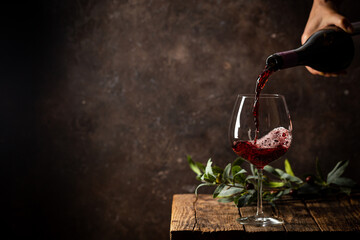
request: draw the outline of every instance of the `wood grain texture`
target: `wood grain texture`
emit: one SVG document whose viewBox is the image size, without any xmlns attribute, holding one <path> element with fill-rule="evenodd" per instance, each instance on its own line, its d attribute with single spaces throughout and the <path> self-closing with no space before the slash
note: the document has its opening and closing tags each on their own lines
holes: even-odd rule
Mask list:
<svg viewBox="0 0 360 240">
<path fill-rule="evenodd" d="M 298 200 L 279 201 L 276 205 L 279 211 L 279 216 L 285 221 L 284 227 L 287 232 L 316 232 L 320 230 L 315 221 L 310 214 L 303 202 Z"/>
<path fill-rule="evenodd" d="M 341 198 L 339 199 L 335 198 L 318 200 L 309 200 L 305 202 L 311 214 L 321 230 L 321 231 L 338 232 L 360 232 L 359 203 L 357 196 L 352 198 Z"/>
<path fill-rule="evenodd" d="M 236 220 L 239 216 L 237 208 L 232 203 L 224 204 L 220 203 L 213 199 L 211 195 L 205 195 L 199 194 L 197 200 L 194 194 L 182 194 L 173 196 L 173 201 L 170 230 L 170 238 L 173 239 L 229 239 L 238 236 L 238 232 L 244 232 L 244 227 L 236 222 Z"/>
<path fill-rule="evenodd" d="M 196 215 L 197 222 L 195 230 L 205 232 L 235 231 L 244 231 L 244 227 L 236 222 L 236 220 L 239 216 L 238 210 L 233 203 L 220 203 L 213 199 L 211 195 L 199 195 L 198 199 L 195 205 Z"/>
<path fill-rule="evenodd" d="M 176 231 L 193 231 L 196 223 L 195 214 L 193 203 L 195 200 L 195 196 L 192 194 L 187 194 L 185 195 L 174 195 L 173 199 L 172 210 L 171 221 L 170 230 L 171 232 Z"/>
<path fill-rule="evenodd" d="M 279 239 L 301 239 L 309 237 L 331 237 L 335 236 L 352 237 L 356 237 L 360 236 L 360 206 L 359 195 L 355 195 L 351 197 L 334 198 L 310 200 L 288 199 L 277 202 L 275 209 L 266 203 L 264 206 L 264 211 L 267 216 L 278 216 L 284 219 L 284 225 L 265 227 L 258 227 L 243 225 L 239 224 L 236 220 L 239 216 L 244 217 L 253 215 L 256 211 L 256 206 L 249 206 L 238 209 L 231 203 L 220 203 L 209 195 L 199 195 L 197 200 L 194 194 L 181 194 L 173 196 L 173 202 L 170 231 L 171 240 L 184 239 L 227 239 L 236 237 L 238 239 L 259 239 L 275 237 Z"/>
</svg>

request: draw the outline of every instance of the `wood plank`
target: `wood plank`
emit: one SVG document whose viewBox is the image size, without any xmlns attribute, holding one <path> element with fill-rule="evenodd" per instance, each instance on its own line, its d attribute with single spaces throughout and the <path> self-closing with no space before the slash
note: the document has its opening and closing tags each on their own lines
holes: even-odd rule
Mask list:
<svg viewBox="0 0 360 240">
<path fill-rule="evenodd" d="M 235 221 L 239 217 L 237 209 L 233 204 L 222 204 L 213 199 L 211 195 L 200 195 L 195 205 L 195 210 L 193 204 L 195 200 L 195 194 L 181 194 L 179 195 L 174 195 L 173 200 L 170 231 L 170 240 L 178 240 L 183 239 L 190 240 L 194 239 L 198 240 L 205 239 L 230 239 L 239 237 L 239 232 L 244 232 L 244 228 Z"/>
<path fill-rule="evenodd" d="M 176 231 L 193 231 L 196 222 L 195 217 L 195 213 L 193 205 L 195 198 L 194 194 L 177 194 L 173 196 L 172 209 L 171 219 L 170 230 L 171 232 Z"/>
<path fill-rule="evenodd" d="M 308 210 L 303 202 L 299 200 L 288 200 L 284 201 L 280 201 L 275 204 L 278 209 L 279 215 L 285 222 L 284 227 L 287 232 L 316 232 L 320 231 L 320 229 Z"/>
<path fill-rule="evenodd" d="M 217 200 L 213 199 L 211 195 L 199 195 L 198 201 L 195 205 L 197 224 L 195 230 L 203 232 L 210 232 L 233 231 L 245 231 L 241 224 L 237 223 L 236 219 L 239 218 L 238 208 L 232 203 L 219 203 Z"/>
<path fill-rule="evenodd" d="M 351 199 L 347 199 L 327 198 L 328 199 L 308 200 L 306 201 L 306 205 L 317 224 L 322 231 L 327 232 L 360 232 L 359 207 L 358 202 L 355 198 L 351 203 Z"/>
<path fill-rule="evenodd" d="M 360 232 L 360 203 L 359 199 L 360 195 L 356 196 L 348 197 L 344 197 L 339 199 L 339 204 L 345 213 L 347 224 L 351 227 L 353 231 Z"/>
</svg>

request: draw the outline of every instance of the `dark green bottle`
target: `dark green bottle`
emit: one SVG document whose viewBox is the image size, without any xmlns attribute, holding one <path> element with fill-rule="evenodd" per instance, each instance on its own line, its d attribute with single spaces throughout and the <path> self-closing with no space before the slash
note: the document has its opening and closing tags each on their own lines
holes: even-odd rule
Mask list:
<svg viewBox="0 0 360 240">
<path fill-rule="evenodd" d="M 360 22 L 352 23 L 354 29 L 354 33 L 350 35 L 338 27 L 332 26 L 322 29 L 316 32 L 299 48 L 283 52 L 279 52 L 272 55 L 267 58 L 266 63 L 267 67 L 273 69 L 273 71 L 303 65 L 308 66 L 319 71 L 329 73 L 334 72 L 338 72 L 347 68 L 352 62 L 354 55 L 354 45 L 352 36 L 360 33 Z"/>
</svg>

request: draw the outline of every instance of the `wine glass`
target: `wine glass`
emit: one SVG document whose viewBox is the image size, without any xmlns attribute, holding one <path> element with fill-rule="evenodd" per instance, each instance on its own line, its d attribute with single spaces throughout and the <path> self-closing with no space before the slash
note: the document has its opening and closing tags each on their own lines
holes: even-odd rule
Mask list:
<svg viewBox="0 0 360 240">
<path fill-rule="evenodd" d="M 290 146 L 292 138 L 292 125 L 289 113 L 284 96 L 277 94 L 261 94 L 257 102 L 259 107 L 254 109 L 255 103 L 255 95 L 245 94 L 241 94 L 237 96 L 230 124 L 229 132 L 229 136 L 233 151 L 239 156 L 243 158 L 256 167 L 258 175 L 257 190 L 257 210 L 256 215 L 249 217 L 243 217 L 238 219 L 238 223 L 260 226 L 265 226 L 282 224 L 283 220 L 279 218 L 266 216 L 264 215 L 262 207 L 262 187 L 263 167 L 285 154 Z"/>
</svg>

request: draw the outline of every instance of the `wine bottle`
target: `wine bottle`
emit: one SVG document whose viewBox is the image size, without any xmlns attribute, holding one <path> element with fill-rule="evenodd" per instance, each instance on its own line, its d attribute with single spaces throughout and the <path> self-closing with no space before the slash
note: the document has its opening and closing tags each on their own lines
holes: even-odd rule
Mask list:
<svg viewBox="0 0 360 240">
<path fill-rule="evenodd" d="M 338 72 L 347 68 L 351 64 L 354 54 L 354 44 L 352 38 L 352 36 L 360 33 L 360 22 L 352 23 L 354 30 L 353 34 L 349 34 L 339 28 L 334 26 L 330 26 L 320 30 L 311 35 L 307 41 L 299 48 L 287 51 L 275 53 L 267 58 L 266 63 L 267 67 L 275 71 L 282 69 L 303 65 L 308 66 L 319 71 L 329 73 L 334 72 Z"/>
</svg>

